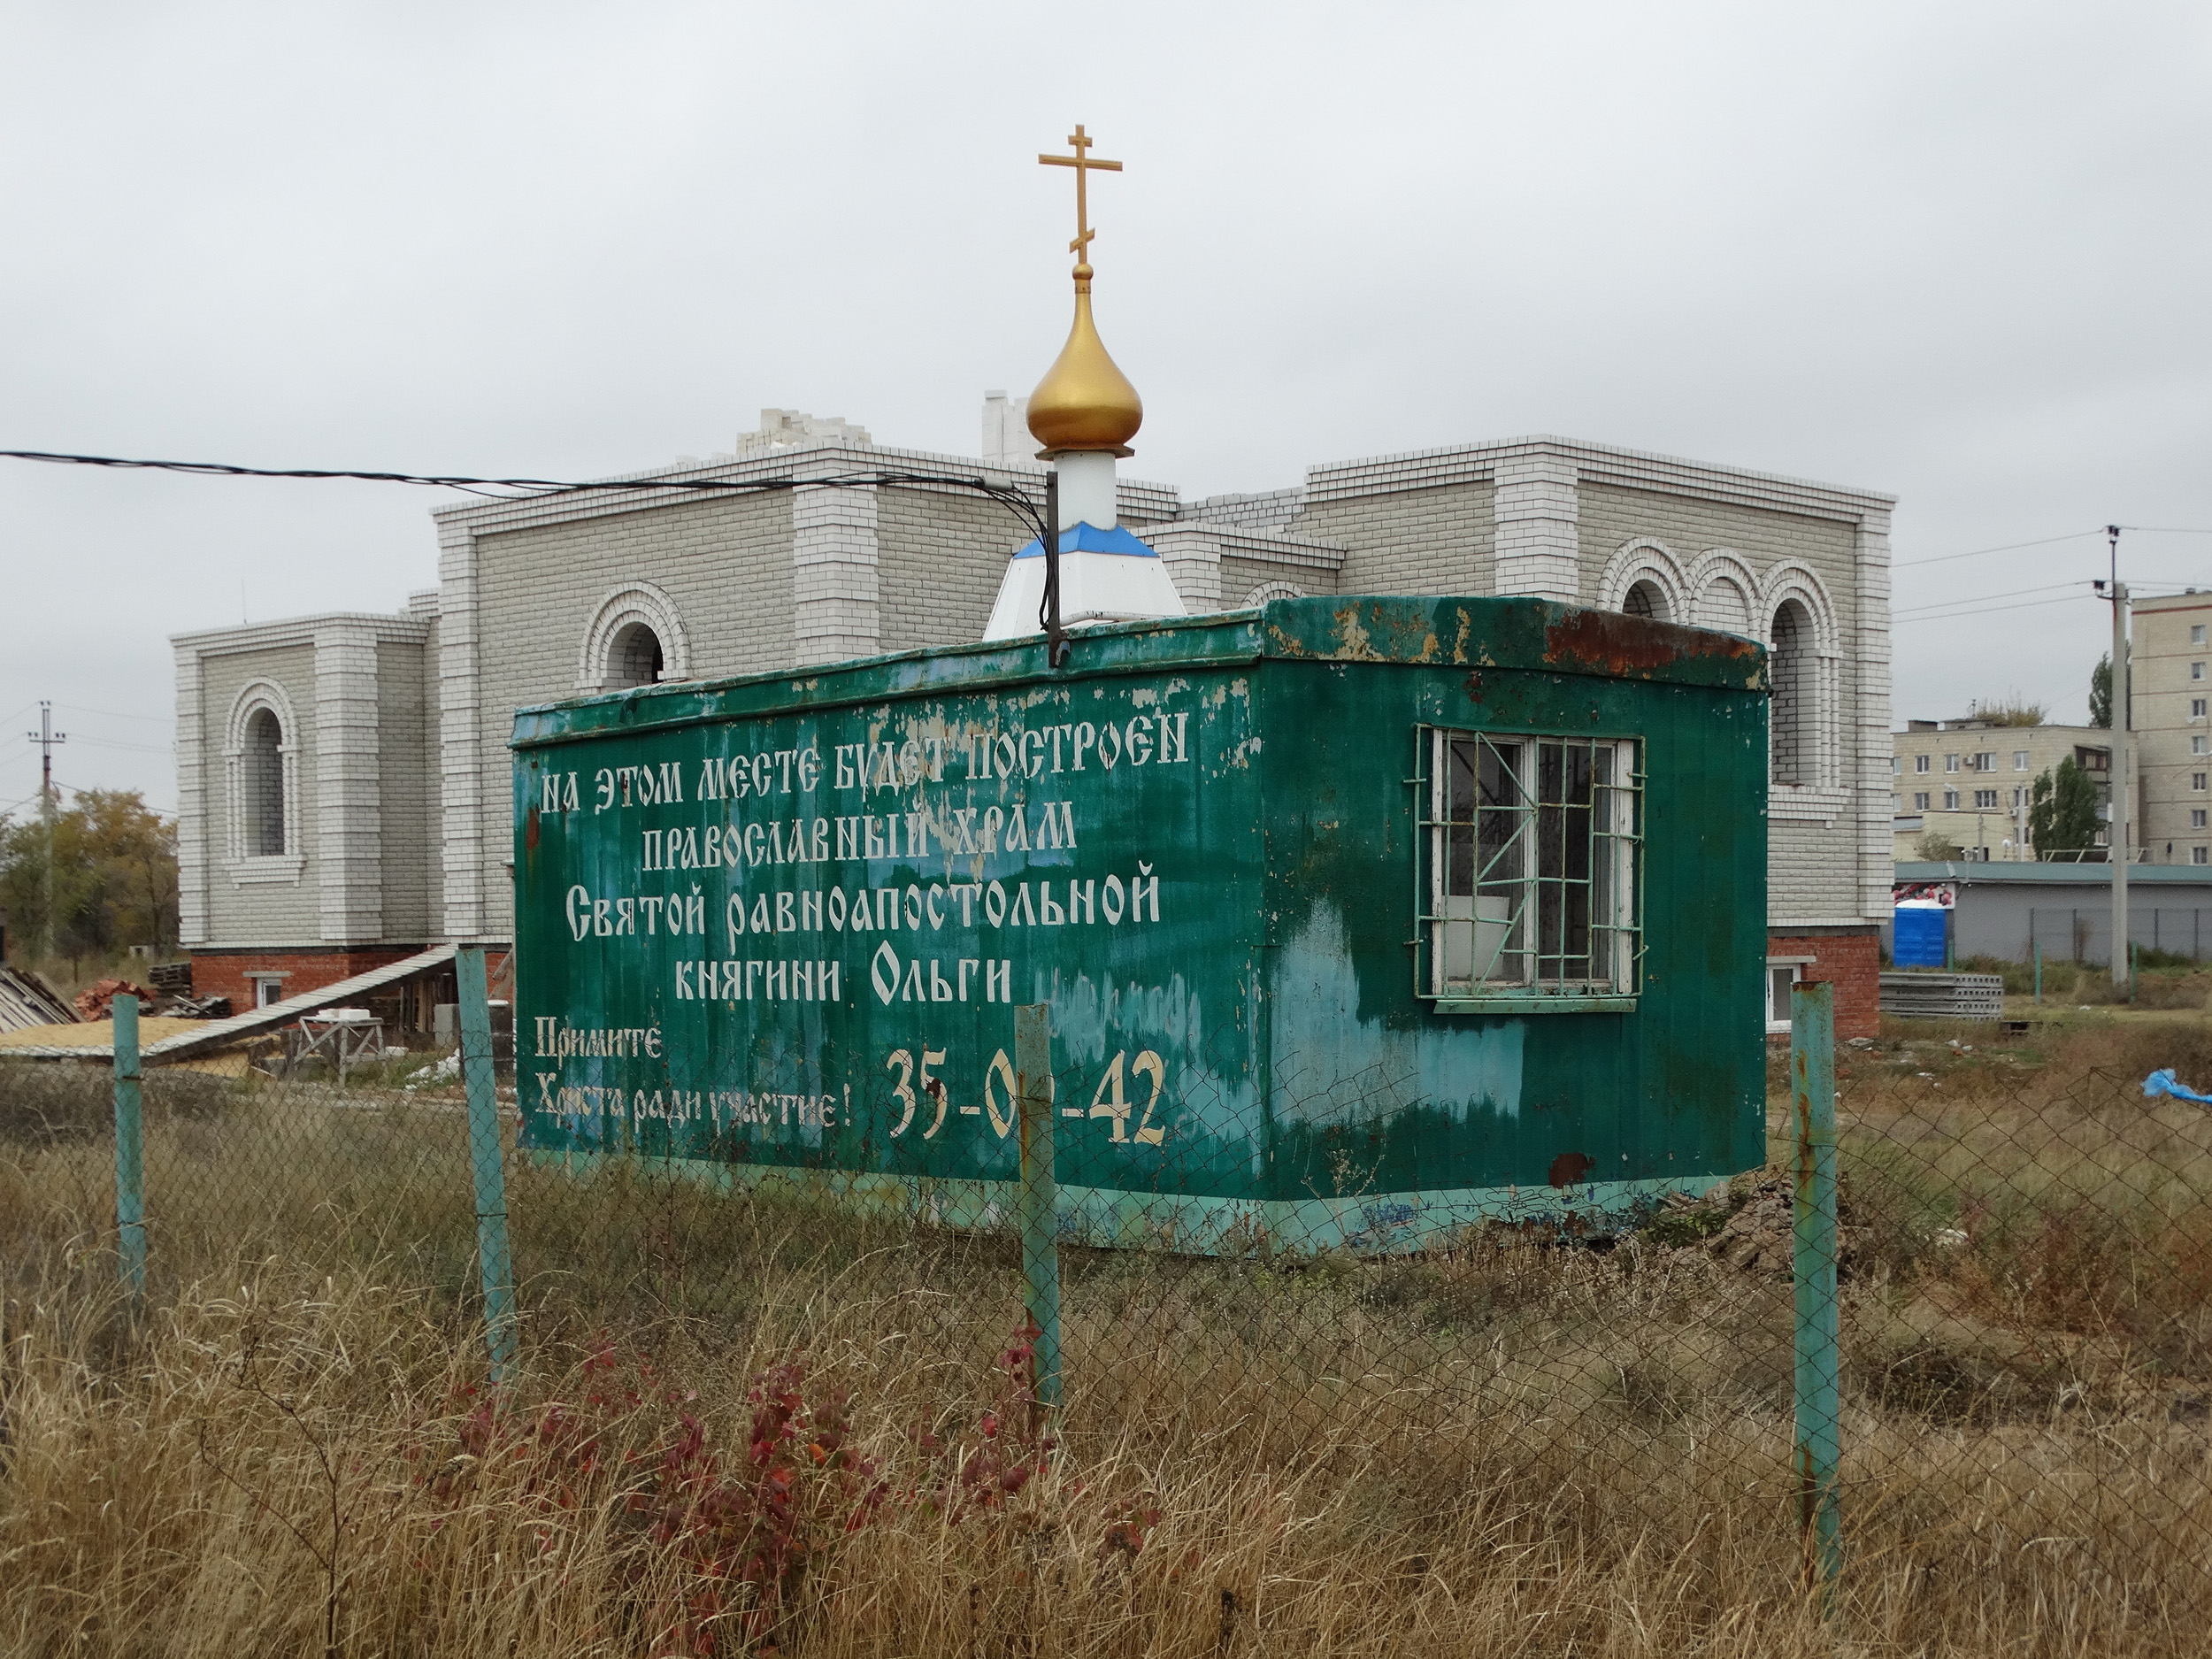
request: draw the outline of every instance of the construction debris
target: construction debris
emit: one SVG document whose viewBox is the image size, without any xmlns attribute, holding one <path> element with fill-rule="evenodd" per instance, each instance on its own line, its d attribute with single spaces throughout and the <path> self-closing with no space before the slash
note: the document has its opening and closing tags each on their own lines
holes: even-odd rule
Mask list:
<svg viewBox="0 0 2212 1659">
<path fill-rule="evenodd" d="M 233 1011 L 230 999 L 220 995 L 211 995 L 204 997 L 178 996 L 165 1003 L 156 1010 L 160 1017 L 196 1019 L 228 1018 Z"/>
<path fill-rule="evenodd" d="M 108 1018 L 113 998 L 119 995 L 132 995 L 143 1005 L 150 1005 L 154 999 L 151 992 L 128 980 L 117 979 L 103 979 L 80 994 L 75 1000 L 74 1007 L 79 1018 L 85 1021 L 95 1021 Z"/>
<path fill-rule="evenodd" d="M 0 965 L 0 1033 L 73 1022 L 77 1016 L 65 999 L 36 972 Z"/>
</svg>

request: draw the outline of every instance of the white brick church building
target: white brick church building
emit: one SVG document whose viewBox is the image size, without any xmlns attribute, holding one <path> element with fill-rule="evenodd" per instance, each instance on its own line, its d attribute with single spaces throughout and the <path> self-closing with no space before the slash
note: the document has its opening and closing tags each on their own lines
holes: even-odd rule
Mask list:
<svg viewBox="0 0 2212 1659">
<path fill-rule="evenodd" d="M 200 992 L 229 995 L 237 1007 L 296 994 L 453 939 L 504 939 L 511 933 L 510 776 L 504 742 L 517 706 L 639 683 L 770 672 L 980 638 L 1011 553 L 1033 534 L 998 502 L 940 487 L 889 485 L 709 496 L 672 488 L 474 503 L 438 510 L 439 582 L 396 615 L 333 613 L 176 636 L 183 937 Z M 1807 971 L 1838 980 L 1840 1029 L 1870 1031 L 1878 927 L 1891 902 L 1888 495 L 1557 438 L 1532 437 L 1311 465 L 1297 485 L 1264 494 L 1187 500 L 1172 485 L 1120 480 L 1119 521 L 1160 553 L 1187 611 L 1233 610 L 1286 594 L 1534 595 L 1752 635 L 1773 649 L 1770 987 Z M 879 448 L 858 428 L 772 411 L 733 453 L 631 476 L 645 483 L 898 470 L 964 472 L 1041 494 L 1045 471 L 1011 442 L 1019 409 L 995 396 L 985 403 L 983 459 Z"/>
</svg>

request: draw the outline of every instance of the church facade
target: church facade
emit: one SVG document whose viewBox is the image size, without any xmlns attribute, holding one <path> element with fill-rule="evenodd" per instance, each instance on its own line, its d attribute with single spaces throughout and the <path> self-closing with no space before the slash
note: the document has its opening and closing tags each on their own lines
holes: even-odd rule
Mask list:
<svg viewBox="0 0 2212 1659">
<path fill-rule="evenodd" d="M 772 410 L 733 453 L 629 476 L 622 491 L 473 503 L 436 511 L 440 581 L 396 616 L 329 615 L 176 635 L 182 929 L 198 989 L 248 1008 L 397 960 L 441 940 L 512 938 L 510 727 L 518 706 L 657 681 L 784 671 L 981 638 L 1012 551 L 1033 534 L 1001 502 L 932 484 L 809 485 L 844 472 L 958 472 L 1041 496 L 1046 472 L 1010 442 L 1019 408 L 994 395 L 984 405 L 983 459 L 887 449 L 854 426 Z M 1786 1022 L 1787 984 L 1799 975 L 1835 979 L 1844 1034 L 1874 1029 L 1878 928 L 1890 906 L 1889 495 L 1559 438 L 1529 437 L 1313 465 L 1298 485 L 1269 493 L 1187 499 L 1174 487 L 1122 479 L 1113 486 L 1119 522 L 1158 552 L 1187 613 L 1218 612 L 1294 595 L 1530 595 L 1747 634 L 1772 649 L 1770 1010 Z M 705 480 L 791 480 L 776 493 L 715 495 L 683 488 Z"/>
</svg>

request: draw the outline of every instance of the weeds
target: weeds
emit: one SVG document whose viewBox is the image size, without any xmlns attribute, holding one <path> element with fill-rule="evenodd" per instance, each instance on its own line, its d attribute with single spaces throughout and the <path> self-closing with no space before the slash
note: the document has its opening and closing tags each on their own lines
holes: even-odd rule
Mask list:
<svg viewBox="0 0 2212 1659">
<path fill-rule="evenodd" d="M 1411 1652 L 1809 1654 L 1834 1648 L 1795 1591 L 1787 1184 L 1758 1171 L 1601 1250 L 1480 1228 L 1412 1258 L 1064 1252 L 1067 1406 L 1041 1409 L 1012 1242 L 613 1164 L 582 1174 L 518 1158 L 508 1171 L 529 1370 L 495 1394 L 482 1375 L 462 1115 L 435 1099 L 149 1077 L 147 1165 L 154 1255 L 146 1320 L 133 1327 L 112 1289 L 104 1077 L 0 1069 L 0 1211 L 6 1325 L 0 1543 L 11 1555 L 0 1626 L 20 1652 L 703 1654 L 1204 1656 Z M 2139 1094 L 2151 1061 L 2212 1080 L 2205 1027 L 2098 1023 L 2028 1032 L 1894 1033 L 1848 1055 L 1842 1094 L 1847 1575 L 1840 1628 L 1863 1650 L 2132 1655 L 2208 1651 L 2212 1605 L 2212 1112 Z"/>
</svg>

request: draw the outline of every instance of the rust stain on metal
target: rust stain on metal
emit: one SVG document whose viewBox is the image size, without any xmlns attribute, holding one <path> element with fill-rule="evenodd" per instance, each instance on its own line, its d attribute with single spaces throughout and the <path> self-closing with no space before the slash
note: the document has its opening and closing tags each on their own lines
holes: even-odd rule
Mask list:
<svg viewBox="0 0 2212 1659">
<path fill-rule="evenodd" d="M 1812 1104 L 1809 1056 L 1801 1050 L 1793 1054 L 1793 1093 L 1797 1130 L 1793 1171 L 1795 1190 L 1801 1199 L 1813 1191 L 1815 1156 L 1812 1118 Z"/>
<path fill-rule="evenodd" d="M 1565 1152 L 1557 1156 L 1550 1164 L 1548 1178 L 1550 1186 L 1556 1189 L 1582 1184 L 1594 1166 L 1594 1159 L 1581 1152 Z"/>
<path fill-rule="evenodd" d="M 539 807 L 534 804 L 527 810 L 524 838 L 526 851 L 534 854 L 537 850 L 540 843 L 541 829 Z"/>
<path fill-rule="evenodd" d="M 1483 677 L 1479 670 L 1471 672 L 1463 682 L 1463 687 L 1471 700 L 1479 701 L 1483 691 Z"/>
<path fill-rule="evenodd" d="M 1760 648 L 1751 641 L 1704 630 L 1687 629 L 1597 610 L 1575 610 L 1546 630 L 1546 660 L 1554 664 L 1563 661 L 1611 674 L 1630 675 L 1658 670 L 1688 657 L 1755 658 Z"/>
<path fill-rule="evenodd" d="M 1382 657 L 1374 649 L 1368 634 L 1359 617 L 1359 607 L 1356 604 L 1340 608 L 1334 613 L 1337 636 L 1341 642 L 1341 650 L 1335 654 L 1340 660 L 1363 661 L 1380 661 Z"/>
</svg>

